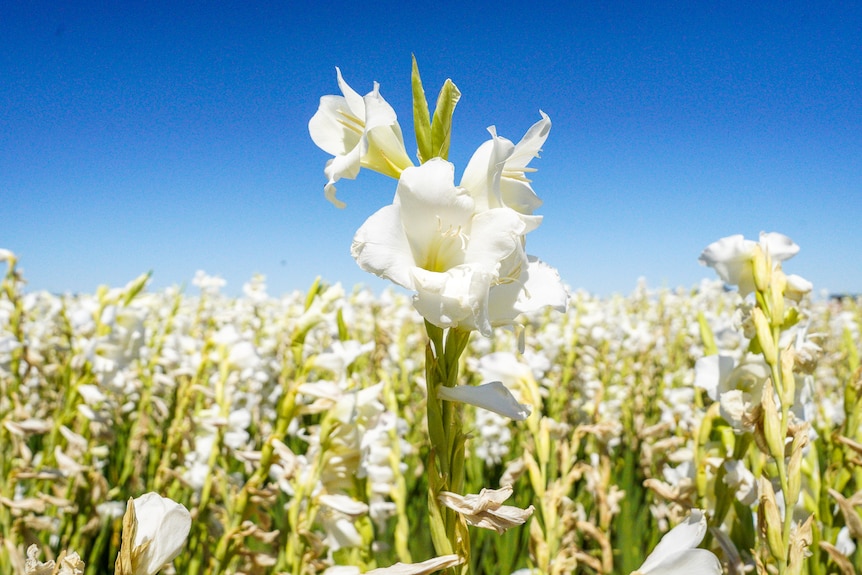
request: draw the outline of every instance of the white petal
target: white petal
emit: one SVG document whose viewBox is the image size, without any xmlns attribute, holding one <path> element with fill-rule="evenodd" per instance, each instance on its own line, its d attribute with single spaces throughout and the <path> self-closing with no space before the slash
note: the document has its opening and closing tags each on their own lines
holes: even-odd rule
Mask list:
<svg viewBox="0 0 862 575">
<path fill-rule="evenodd" d="M 454 327 L 479 330 L 485 336 L 491 336 L 491 326 L 488 316 L 488 294 L 495 275 L 479 266 L 459 265 L 442 273 L 429 271 L 417 267 L 412 269 L 413 285 L 417 292 L 413 299 L 414 306 L 423 317 L 433 324 L 441 328 Z"/>
<path fill-rule="evenodd" d="M 786 260 L 797 254 L 800 248 L 788 237 L 780 233 L 774 232 L 761 232 L 760 237 L 760 244 L 765 252 L 769 255 L 773 262 Z"/>
<path fill-rule="evenodd" d="M 723 573 L 721 565 L 717 557 L 710 551 L 703 549 L 691 549 L 673 554 L 657 565 L 649 569 L 642 568 L 638 571 L 644 575 L 719 575 Z"/>
<path fill-rule="evenodd" d="M 465 403 L 482 408 L 518 421 L 523 421 L 530 415 L 531 407 L 517 402 L 511 392 L 499 380 L 478 386 L 459 386 L 449 387 L 441 386 L 438 391 L 438 395 L 441 399 Z"/>
<path fill-rule="evenodd" d="M 745 240 L 742 235 L 739 234 L 723 238 L 709 245 L 702 253 L 699 259 L 700 263 L 713 268 L 722 280 L 729 285 L 737 285 L 742 296 L 746 295 L 754 290 L 752 260 L 756 242 Z"/>
<path fill-rule="evenodd" d="M 418 563 L 411 564 L 397 563 L 389 567 L 383 568 L 379 568 L 368 571 L 365 575 L 427 575 L 446 568 L 458 565 L 464 561 L 458 555 L 452 554 L 434 558 Z"/>
<path fill-rule="evenodd" d="M 152 492 L 139 497 L 134 500 L 137 525 L 133 546 L 138 547 L 149 539 L 150 543 L 142 557 L 136 575 L 153 575 L 160 570 L 162 566 L 172 561 L 182 550 L 191 527 L 191 518 L 187 509 L 180 504 Z"/>
<path fill-rule="evenodd" d="M 667 561 L 677 560 L 676 556 L 678 552 L 695 548 L 702 541 L 707 529 L 706 517 L 701 510 L 693 510 L 688 518 L 665 534 L 653 551 L 647 558 L 639 570 L 644 573 L 657 573 L 661 571 L 652 571 Z"/>
<path fill-rule="evenodd" d="M 727 380 L 734 368 L 735 362 L 733 358 L 729 356 L 719 355 L 711 355 L 700 358 L 696 361 L 694 386 L 705 390 L 710 398 L 714 401 L 718 398 L 718 392 L 721 384 Z"/>
<path fill-rule="evenodd" d="M 390 280 L 403 287 L 410 289 L 414 287 L 411 271 L 415 264 L 410 246 L 402 224 L 401 209 L 399 204 L 391 204 L 382 208 L 370 217 L 366 221 L 355 234 L 351 248 L 351 254 L 363 270 Z"/>
</svg>

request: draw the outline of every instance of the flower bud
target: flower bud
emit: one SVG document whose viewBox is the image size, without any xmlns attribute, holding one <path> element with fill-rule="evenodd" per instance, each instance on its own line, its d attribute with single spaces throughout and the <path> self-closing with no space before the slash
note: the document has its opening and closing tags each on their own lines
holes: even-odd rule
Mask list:
<svg viewBox="0 0 862 575">
<path fill-rule="evenodd" d="M 754 248 L 752 256 L 753 277 L 756 290 L 762 293 L 766 292 L 770 284 L 770 268 L 769 257 L 758 244 Z"/>
<path fill-rule="evenodd" d="M 781 431 L 781 420 L 775 402 L 772 381 L 769 377 L 764 384 L 762 395 L 761 403 L 763 410 L 763 432 L 769 454 L 777 460 L 784 458 L 785 450 L 785 443 Z"/>
<path fill-rule="evenodd" d="M 783 396 L 782 401 L 784 405 L 792 406 L 795 400 L 795 391 L 796 383 L 793 368 L 795 364 L 796 356 L 795 351 L 791 348 L 783 352 L 781 356 L 781 372 L 783 388 Z"/>
<path fill-rule="evenodd" d="M 791 446 L 791 453 L 787 473 L 788 477 L 787 500 L 788 505 L 794 504 L 798 499 L 801 490 L 803 451 L 808 442 L 807 430 L 803 428 L 797 431 Z"/>
<path fill-rule="evenodd" d="M 777 350 L 775 341 L 773 339 L 769 323 L 763 312 L 760 308 L 753 308 L 751 314 L 755 327 L 757 338 L 761 348 L 764 359 L 770 365 L 775 365 L 777 361 Z"/>
<path fill-rule="evenodd" d="M 771 279 L 771 288 L 769 293 L 771 301 L 771 322 L 773 326 L 779 326 L 783 323 L 784 317 L 784 310 L 785 306 L 784 293 L 787 281 L 785 276 L 779 265 L 773 272 Z"/>
<path fill-rule="evenodd" d="M 782 561 L 786 560 L 787 553 L 783 543 L 782 532 L 782 523 L 779 510 L 776 499 L 774 490 L 770 481 L 765 478 L 760 478 L 760 504 L 758 508 L 758 522 L 761 532 L 765 537 L 772 556 L 777 560 Z"/>
</svg>

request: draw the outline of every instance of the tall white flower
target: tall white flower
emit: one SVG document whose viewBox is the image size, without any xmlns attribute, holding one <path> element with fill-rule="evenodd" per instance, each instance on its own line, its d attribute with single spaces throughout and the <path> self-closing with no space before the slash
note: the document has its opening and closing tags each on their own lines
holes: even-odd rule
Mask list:
<svg viewBox="0 0 862 575">
<path fill-rule="evenodd" d="M 372 215 L 356 233 L 351 250 L 352 255 L 363 269 L 416 292 L 413 304 L 427 320 L 440 327 L 462 327 L 478 330 L 489 336 L 492 328 L 488 305 L 490 289 L 519 269 L 527 268 L 527 260 L 522 245 L 526 226 L 516 211 L 503 207 L 476 212 L 474 200 L 465 189 L 454 185 L 454 165 L 436 157 L 421 166 L 404 169 L 397 187 L 395 201 Z"/>
<path fill-rule="evenodd" d="M 639 569 L 631 575 L 717 575 L 722 573 L 721 565 L 716 556 L 708 550 L 696 548 L 702 541 L 707 529 L 706 517 L 701 510 L 693 510 L 687 519 L 675 527 L 664 536 Z"/>
<path fill-rule="evenodd" d="M 788 237 L 782 234 L 774 232 L 769 233 L 761 232 L 759 242 L 744 239 L 742 235 L 737 234 L 723 238 L 709 245 L 702 253 L 699 259 L 700 263 L 713 268 L 719 276 L 726 284 L 738 286 L 739 292 L 743 297 L 754 291 L 755 287 L 754 280 L 753 260 L 755 252 L 755 248 L 759 245 L 763 252 L 769 256 L 774 264 L 789 259 L 799 251 L 799 246 Z"/>
<path fill-rule="evenodd" d="M 336 68 L 338 84 L 343 96 L 328 95 L 321 98 L 318 110 L 310 120 L 308 125 L 310 136 L 317 146 L 334 156 L 327 164 L 324 171 L 328 181 L 324 189 L 326 198 L 338 207 L 344 207 L 344 203 L 337 199 L 335 184 L 340 178 L 355 179 L 361 166 L 397 178 L 405 168 L 413 165 L 406 151 L 401 130 L 395 112 L 379 93 L 379 86 L 375 81 L 373 90 L 363 97 L 356 92 L 343 80 L 340 69 Z"/>
</svg>

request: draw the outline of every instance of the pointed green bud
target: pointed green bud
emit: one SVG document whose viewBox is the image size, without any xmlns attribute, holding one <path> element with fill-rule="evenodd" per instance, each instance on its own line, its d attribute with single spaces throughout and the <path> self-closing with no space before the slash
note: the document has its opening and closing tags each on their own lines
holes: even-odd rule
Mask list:
<svg viewBox="0 0 862 575">
<path fill-rule="evenodd" d="M 754 308 L 751 315 L 755 326 L 756 335 L 760 346 L 761 352 L 767 364 L 772 366 L 776 365 L 777 359 L 777 351 L 776 344 L 773 339 L 769 322 L 760 308 Z"/>
<path fill-rule="evenodd" d="M 752 259 L 753 276 L 755 287 L 758 292 L 765 293 L 770 285 L 770 271 L 769 256 L 764 252 L 759 244 L 754 247 Z"/>
<path fill-rule="evenodd" d="M 411 77 L 412 83 L 413 107 L 414 125 L 419 159 L 420 163 L 424 163 L 435 156 L 432 149 L 431 122 L 427 100 L 421 80 L 415 55 L 412 58 L 412 73 Z"/>
<path fill-rule="evenodd" d="M 452 119 L 455 107 L 460 98 L 461 94 L 459 90 L 451 80 L 447 79 L 440 91 L 431 125 L 431 137 L 432 151 L 434 155 L 443 159 L 448 159 L 452 127 Z"/>
</svg>

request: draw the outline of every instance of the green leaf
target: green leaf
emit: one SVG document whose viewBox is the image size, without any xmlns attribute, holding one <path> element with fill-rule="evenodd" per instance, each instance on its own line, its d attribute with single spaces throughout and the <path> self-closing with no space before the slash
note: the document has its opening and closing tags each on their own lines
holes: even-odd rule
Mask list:
<svg viewBox="0 0 862 575">
<path fill-rule="evenodd" d="M 447 79 L 442 87 L 438 98 L 436 107 L 431 126 L 431 135 L 432 149 L 435 157 L 447 159 L 449 150 L 452 125 L 452 119 L 455 107 L 461 96 L 460 92 L 451 79 Z"/>
<path fill-rule="evenodd" d="M 431 123 L 427 101 L 419 73 L 415 54 L 412 58 L 412 74 L 411 79 L 412 83 L 414 126 L 418 151 L 419 163 L 423 163 L 434 156 L 432 149 L 432 134 Z"/>
</svg>

